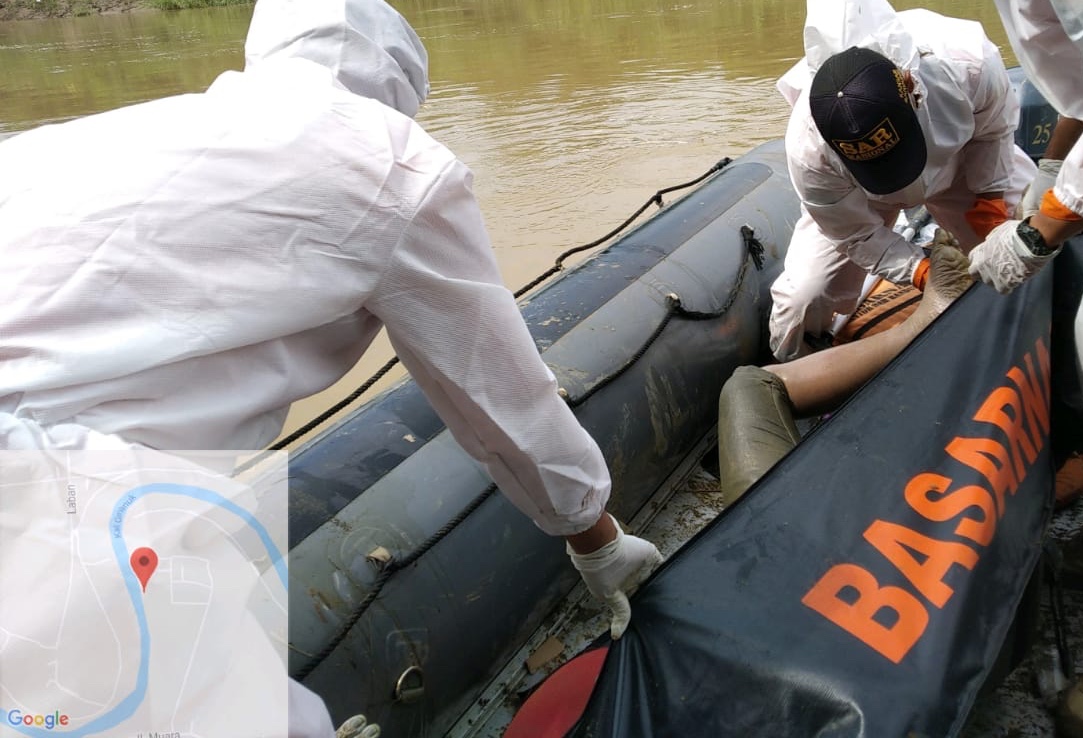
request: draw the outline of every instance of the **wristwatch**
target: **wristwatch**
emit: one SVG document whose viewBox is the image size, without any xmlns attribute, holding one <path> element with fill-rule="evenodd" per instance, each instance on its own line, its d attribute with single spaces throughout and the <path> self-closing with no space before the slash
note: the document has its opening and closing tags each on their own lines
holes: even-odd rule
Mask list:
<svg viewBox="0 0 1083 738">
<path fill-rule="evenodd" d="M 1057 248 L 1049 246 L 1040 232 L 1034 227 L 1029 224 L 1029 217 L 1020 222 L 1016 230 L 1017 234 L 1032 254 L 1041 257 L 1048 256 L 1056 252 Z"/>
</svg>

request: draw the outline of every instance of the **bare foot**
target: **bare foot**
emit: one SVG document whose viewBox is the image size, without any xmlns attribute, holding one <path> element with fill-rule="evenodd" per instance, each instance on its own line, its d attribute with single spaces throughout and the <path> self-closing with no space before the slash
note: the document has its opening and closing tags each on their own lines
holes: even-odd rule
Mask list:
<svg viewBox="0 0 1083 738">
<path fill-rule="evenodd" d="M 929 275 L 919 307 L 911 317 L 923 327 L 929 324 L 970 287 L 973 280 L 968 274 L 969 260 L 958 247 L 958 241 L 944 229 L 937 229 L 931 246 Z"/>
</svg>

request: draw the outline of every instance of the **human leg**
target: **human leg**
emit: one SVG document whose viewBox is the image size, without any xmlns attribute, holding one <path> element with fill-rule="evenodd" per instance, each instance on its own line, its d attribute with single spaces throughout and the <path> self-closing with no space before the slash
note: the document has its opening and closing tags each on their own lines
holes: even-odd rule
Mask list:
<svg viewBox="0 0 1083 738">
<path fill-rule="evenodd" d="M 920 305 L 904 322 L 886 331 L 855 342 L 837 346 L 781 364 L 764 367 L 739 367 L 724 385 L 719 400 L 719 473 L 723 500 L 727 506 L 735 501 L 760 477 L 796 445 L 800 437 L 793 418 L 832 410 L 884 366 L 970 286 L 966 257 L 947 240 L 951 237 L 939 234 L 931 253 L 930 275 Z"/>
<path fill-rule="evenodd" d="M 782 378 L 757 366 L 741 366 L 736 369 L 725 384 L 719 398 L 718 444 L 719 462 L 719 476 L 723 503 L 727 506 L 733 503 L 759 478 L 794 447 L 801 438 L 794 422 L 794 413 Z"/>
<path fill-rule="evenodd" d="M 885 365 L 904 348 L 945 309 L 970 286 L 966 257 L 947 240 L 951 237 L 940 231 L 931 251 L 930 276 L 918 308 L 904 322 L 893 328 L 855 342 L 841 345 L 786 363 L 768 366 L 764 369 L 782 378 L 795 413 L 801 417 L 829 411 L 837 406 Z"/>
</svg>

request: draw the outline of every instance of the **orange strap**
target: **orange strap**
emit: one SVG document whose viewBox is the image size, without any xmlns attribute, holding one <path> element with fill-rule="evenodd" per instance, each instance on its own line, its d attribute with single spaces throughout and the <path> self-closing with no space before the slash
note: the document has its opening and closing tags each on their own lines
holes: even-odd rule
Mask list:
<svg viewBox="0 0 1083 738">
<path fill-rule="evenodd" d="M 1055 476 L 1055 490 L 1056 506 L 1060 508 L 1073 501 L 1083 493 L 1083 458 L 1078 454 L 1073 454 L 1058 470 Z"/>
<path fill-rule="evenodd" d="M 977 198 L 971 209 L 965 213 L 965 218 L 978 237 L 984 240 L 995 227 L 1011 218 L 1005 200 L 1001 198 L 995 199 Z"/>
<path fill-rule="evenodd" d="M 927 280 L 930 266 L 928 257 L 921 260 L 915 269 L 912 280 L 914 286 L 919 290 L 923 291 Z"/>
<path fill-rule="evenodd" d="M 1053 189 L 1048 189 L 1043 197 L 1040 206 L 1040 212 L 1047 217 L 1056 220 L 1072 222 L 1083 220 L 1083 216 L 1069 209 L 1058 200 L 1053 193 Z"/>
</svg>

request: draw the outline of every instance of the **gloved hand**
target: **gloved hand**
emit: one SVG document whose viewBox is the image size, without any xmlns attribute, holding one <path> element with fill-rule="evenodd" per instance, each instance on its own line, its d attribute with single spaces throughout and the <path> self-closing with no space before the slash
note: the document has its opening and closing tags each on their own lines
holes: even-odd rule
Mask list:
<svg viewBox="0 0 1083 738">
<path fill-rule="evenodd" d="M 1017 218 L 1025 219 L 1039 212 L 1041 202 L 1045 192 L 1053 187 L 1064 160 L 1042 158 L 1038 161 L 1038 172 L 1031 183 L 1027 185 L 1022 198 L 1016 209 Z"/>
<path fill-rule="evenodd" d="M 617 532 L 616 539 L 590 554 L 576 554 L 569 545 L 567 551 L 575 567 L 580 573 L 590 592 L 611 609 L 611 637 L 618 640 L 625 631 L 630 620 L 631 612 L 628 596 L 664 560 L 655 545 L 644 539 L 625 534 L 614 519 Z"/>
<path fill-rule="evenodd" d="M 336 738 L 379 738 L 381 732 L 379 726 L 375 724 L 369 724 L 364 715 L 360 714 L 349 719 L 340 726 L 336 732 Z"/>
<path fill-rule="evenodd" d="M 1000 294 L 1008 294 L 1038 271 L 1055 257 L 1059 250 L 1045 256 L 1038 256 L 1032 253 L 1016 232 L 1020 220 L 1009 220 L 994 229 L 983 242 L 974 248 L 969 255 L 970 263 L 969 274 L 994 287 Z"/>
</svg>

